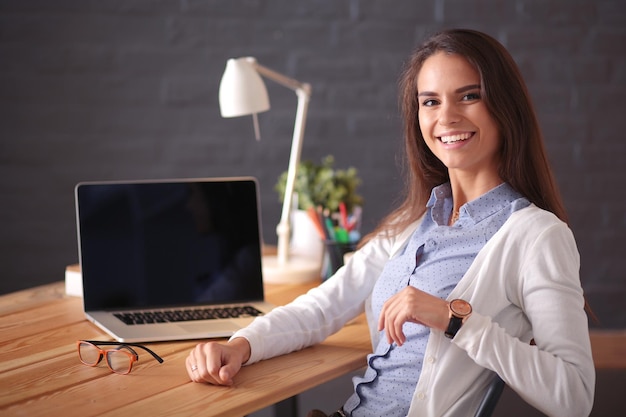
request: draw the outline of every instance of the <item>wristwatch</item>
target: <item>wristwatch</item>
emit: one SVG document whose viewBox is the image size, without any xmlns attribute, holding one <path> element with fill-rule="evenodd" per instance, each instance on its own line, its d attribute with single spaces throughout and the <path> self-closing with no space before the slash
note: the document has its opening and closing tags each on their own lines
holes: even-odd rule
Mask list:
<svg viewBox="0 0 626 417">
<path fill-rule="evenodd" d="M 449 318 L 450 318 L 448 326 L 445 332 L 445 336 L 451 339 L 455 337 L 456 334 L 463 324 L 472 313 L 472 308 L 470 304 L 466 301 L 461 299 L 454 299 L 448 304 L 449 310 Z"/>
</svg>

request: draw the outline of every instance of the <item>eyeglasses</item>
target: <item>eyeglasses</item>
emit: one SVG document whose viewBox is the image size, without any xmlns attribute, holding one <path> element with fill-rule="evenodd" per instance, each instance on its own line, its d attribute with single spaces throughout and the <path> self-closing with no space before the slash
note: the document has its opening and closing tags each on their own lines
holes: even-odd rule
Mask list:
<svg viewBox="0 0 626 417">
<path fill-rule="evenodd" d="M 151 354 L 160 363 L 165 362 L 161 357 L 151 350 L 143 345 L 130 343 L 122 343 L 110 341 L 81 340 L 77 342 L 77 348 L 80 360 L 83 364 L 94 367 L 98 365 L 103 358 L 106 358 L 107 365 L 112 372 L 120 374 L 129 374 L 132 369 L 132 364 L 138 360 L 139 356 L 132 347 L 140 348 Z M 116 348 L 103 350 L 97 346 L 117 346 Z"/>
</svg>

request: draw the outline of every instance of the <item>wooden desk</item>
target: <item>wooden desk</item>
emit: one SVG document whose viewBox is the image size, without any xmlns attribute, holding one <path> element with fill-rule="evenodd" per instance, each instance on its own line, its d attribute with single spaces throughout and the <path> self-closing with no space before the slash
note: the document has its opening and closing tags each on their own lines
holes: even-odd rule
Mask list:
<svg viewBox="0 0 626 417">
<path fill-rule="evenodd" d="M 141 416 L 201 415 L 206 416 L 241 416 L 271 405 L 364 366 L 366 356 L 371 350 L 367 327 L 363 316 L 319 345 L 243 368 L 237 376 L 233 387 L 219 387 L 189 382 L 184 363 L 186 357 L 197 341 L 152 343 L 148 346 L 165 359 L 161 365 L 148 354 L 139 350 L 140 360 L 129 375 L 115 375 L 102 363 L 95 368 L 82 365 L 77 356 L 75 341 L 81 339 L 111 340 L 108 336 L 84 318 L 81 299 L 65 296 L 63 283 L 56 283 L 6 295 L 0 297 L 0 416 L 70 415 Z M 313 285 L 268 285 L 266 289 L 267 300 L 277 305 L 286 304 Z"/>
</svg>

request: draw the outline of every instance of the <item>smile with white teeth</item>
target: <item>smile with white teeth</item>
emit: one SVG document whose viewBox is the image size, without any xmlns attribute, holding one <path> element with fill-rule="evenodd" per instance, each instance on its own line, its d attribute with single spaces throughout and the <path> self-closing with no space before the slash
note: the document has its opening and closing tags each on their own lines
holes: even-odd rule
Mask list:
<svg viewBox="0 0 626 417">
<path fill-rule="evenodd" d="M 452 135 L 442 136 L 439 138 L 443 143 L 447 144 L 466 140 L 470 138 L 473 134 L 474 133 L 469 132 L 468 133 L 464 133 Z"/>
</svg>

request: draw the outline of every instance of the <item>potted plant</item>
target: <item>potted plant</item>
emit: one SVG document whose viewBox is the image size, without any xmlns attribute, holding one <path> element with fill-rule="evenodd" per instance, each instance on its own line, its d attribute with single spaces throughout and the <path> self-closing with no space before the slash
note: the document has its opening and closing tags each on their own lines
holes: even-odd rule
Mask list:
<svg viewBox="0 0 626 417">
<path fill-rule="evenodd" d="M 354 208 L 362 204 L 363 200 L 356 190 L 361 182 L 357 170 L 353 167 L 346 169 L 333 169 L 334 158 L 331 154 L 321 159 L 321 164 L 316 164 L 311 161 L 303 161 L 299 166 L 293 190 L 298 194 L 298 208 L 305 211 L 311 207 L 316 208 L 320 206 L 334 213 L 339 211 L 340 203 L 344 203 L 348 212 L 352 212 Z M 286 171 L 281 174 L 275 187 L 281 201 L 283 200 L 287 175 Z"/>
<path fill-rule="evenodd" d="M 303 161 L 299 166 L 294 186 L 294 191 L 298 197 L 298 210 L 292 211 L 292 234 L 290 252 L 322 260 L 325 245 L 328 250 L 330 266 L 323 273 L 324 278 L 330 276 L 343 262 L 343 253 L 354 249 L 355 244 L 360 238 L 357 225 L 360 218 L 360 209 L 363 199 L 356 191 L 361 182 L 357 170 L 353 167 L 346 169 L 333 169 L 334 159 L 332 155 L 322 158 L 320 165 L 309 161 Z M 357 216 L 350 216 L 353 229 L 350 231 L 343 229 L 343 239 L 338 239 L 339 233 L 329 238 L 328 229 L 341 229 L 348 216 L 357 212 Z M 287 175 L 287 171 L 280 175 L 275 189 L 283 201 Z M 319 218 L 321 208 L 323 212 L 323 218 Z"/>
</svg>

